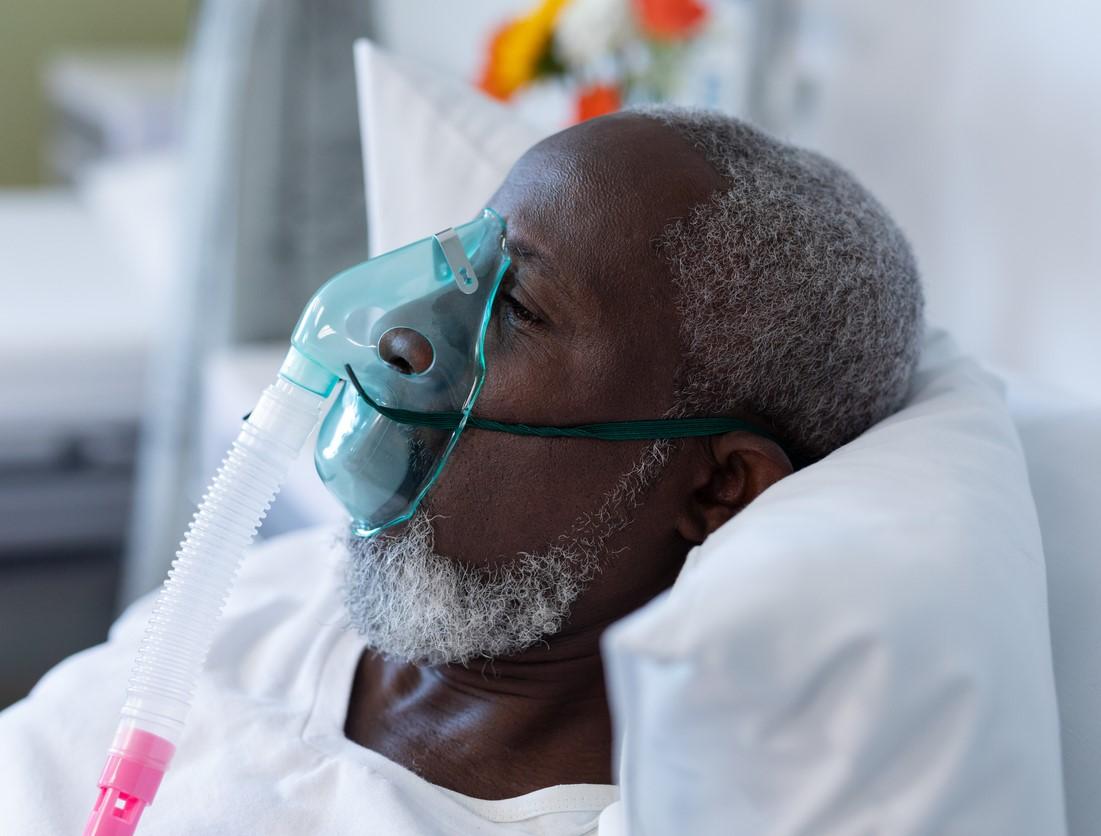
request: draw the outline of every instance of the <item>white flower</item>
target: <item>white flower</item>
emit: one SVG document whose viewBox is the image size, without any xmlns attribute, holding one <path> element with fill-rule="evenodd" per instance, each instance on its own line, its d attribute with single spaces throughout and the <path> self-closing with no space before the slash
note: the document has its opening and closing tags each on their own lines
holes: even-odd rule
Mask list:
<svg viewBox="0 0 1101 836">
<path fill-rule="evenodd" d="M 589 68 L 630 39 L 634 32 L 634 25 L 629 0 L 571 0 L 561 12 L 556 26 L 555 39 L 557 55 L 572 70 Z"/>
</svg>

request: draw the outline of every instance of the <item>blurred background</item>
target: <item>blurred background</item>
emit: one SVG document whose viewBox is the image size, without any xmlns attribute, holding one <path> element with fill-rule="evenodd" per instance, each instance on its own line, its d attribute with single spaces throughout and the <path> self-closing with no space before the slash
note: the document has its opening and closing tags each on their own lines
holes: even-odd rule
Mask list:
<svg viewBox="0 0 1101 836">
<path fill-rule="evenodd" d="M 303 303 L 326 277 L 366 256 L 368 235 L 352 55 L 353 40 L 364 35 L 410 62 L 481 89 L 546 131 L 638 101 L 669 100 L 724 109 L 841 160 L 881 198 L 911 238 L 923 270 L 931 321 L 949 328 L 964 347 L 1004 374 L 1056 397 L 1101 403 L 1101 51 L 1101 5 L 1083 0 L 931 0 L 922 4 L 845 0 L 496 0 L 459 4 L 433 0 L 36 0 L 0 0 L 0 426 L 0 707 L 22 696 L 50 666 L 103 638 L 119 609 L 159 584 L 207 479 L 275 366 Z M 287 489 L 264 526 L 266 536 L 334 517 L 335 510 L 314 494 Z"/>
</svg>

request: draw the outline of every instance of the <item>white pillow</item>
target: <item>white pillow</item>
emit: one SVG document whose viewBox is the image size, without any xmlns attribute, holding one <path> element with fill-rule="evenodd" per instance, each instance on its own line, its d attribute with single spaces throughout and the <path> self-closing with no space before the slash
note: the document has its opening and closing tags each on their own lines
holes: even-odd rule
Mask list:
<svg viewBox="0 0 1101 836">
<path fill-rule="evenodd" d="M 462 83 L 442 77 L 389 54 L 365 39 L 354 44 L 367 199 L 368 253 L 374 256 L 471 219 L 486 203 L 518 157 L 545 134 L 523 123 L 509 108 Z"/>
<path fill-rule="evenodd" d="M 928 341 L 910 404 L 819 463 L 776 483 L 694 552 L 674 589 L 608 631 L 605 647 L 616 722 L 626 744 L 621 773 L 630 834 L 977 834 L 1034 836 L 1065 833 L 1056 708 L 1049 639 L 1043 553 L 1023 455 L 998 383 L 939 335 Z"/>
<path fill-rule="evenodd" d="M 1042 556 L 1020 450 L 996 385 L 940 337 L 928 346 L 914 404 L 831 457 L 775 486 L 696 551 L 677 588 L 613 629 L 606 644 L 616 723 L 627 744 L 620 776 L 632 833 L 879 833 L 1058 834 L 1064 832 Z M 366 42 L 356 46 L 373 253 L 393 248 L 472 214 L 499 184 L 518 155 L 542 136 L 496 102 L 393 60 Z M 601 833 L 615 828 L 621 809 L 601 819 Z"/>
</svg>

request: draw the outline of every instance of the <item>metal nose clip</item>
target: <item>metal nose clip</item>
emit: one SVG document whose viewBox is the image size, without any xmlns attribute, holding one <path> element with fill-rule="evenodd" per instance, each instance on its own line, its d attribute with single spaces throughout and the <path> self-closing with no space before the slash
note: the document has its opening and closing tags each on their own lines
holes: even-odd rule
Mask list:
<svg viewBox="0 0 1101 836">
<path fill-rule="evenodd" d="M 448 228 L 432 236 L 441 248 L 459 290 L 465 294 L 473 294 L 478 288 L 479 283 L 476 273 L 467 256 L 460 240 L 453 228 Z"/>
</svg>

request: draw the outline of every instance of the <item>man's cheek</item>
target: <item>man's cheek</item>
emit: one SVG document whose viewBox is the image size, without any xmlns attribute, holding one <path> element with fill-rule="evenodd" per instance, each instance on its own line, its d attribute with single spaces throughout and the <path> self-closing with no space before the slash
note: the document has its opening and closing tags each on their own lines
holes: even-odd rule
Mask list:
<svg viewBox="0 0 1101 836">
<path fill-rule="evenodd" d="M 432 515 L 437 549 L 440 553 L 470 562 L 480 563 L 522 551 L 536 551 L 546 548 L 547 533 L 553 523 L 546 508 L 538 509 L 533 495 L 547 496 L 552 487 L 545 481 L 546 461 L 540 459 L 533 445 L 515 445 L 515 440 L 501 434 L 479 431 L 466 431 L 457 444 L 438 481 L 426 498 L 425 509 Z"/>
<path fill-rule="evenodd" d="M 522 552 L 543 552 L 563 535 L 569 533 L 579 518 L 596 510 L 601 500 L 627 466 L 617 445 L 598 442 L 518 436 L 473 430 L 463 433 L 435 487 L 427 497 L 426 510 L 433 515 L 437 549 L 444 554 L 478 564 Z"/>
</svg>

